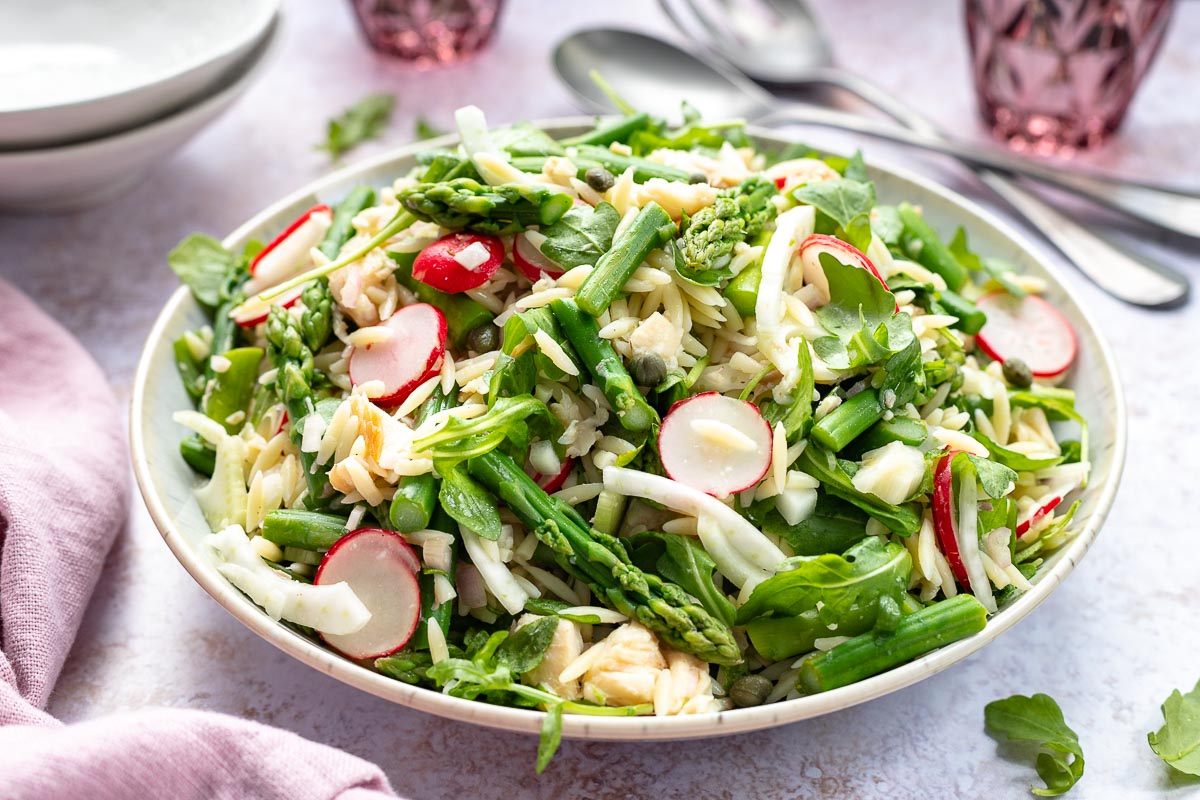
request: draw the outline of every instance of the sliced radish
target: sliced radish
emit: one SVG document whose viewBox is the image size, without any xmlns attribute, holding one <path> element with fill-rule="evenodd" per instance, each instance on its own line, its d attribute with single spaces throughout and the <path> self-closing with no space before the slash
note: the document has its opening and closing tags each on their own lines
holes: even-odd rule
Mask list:
<svg viewBox="0 0 1200 800">
<path fill-rule="evenodd" d="M 542 253 L 537 245 L 532 242 L 527 232 L 519 233 L 514 237 L 513 256 L 514 263 L 518 268 L 531 282 L 535 282 L 545 275 L 551 278 L 557 278 L 564 274 L 562 267 Z"/>
<path fill-rule="evenodd" d="M 266 321 L 271 305 L 277 305 L 290 309 L 302 296 L 304 286 L 299 286 L 285 292 L 270 300 L 263 300 L 257 295 L 253 295 L 231 312 L 231 316 L 240 327 L 252 328 Z"/>
<path fill-rule="evenodd" d="M 932 512 L 935 531 L 954 577 L 965 586 L 969 586 L 967 571 L 961 557 L 955 532 L 952 463 L 957 451 L 951 451 L 941 457 L 935 468 L 932 502 Z"/>
<path fill-rule="evenodd" d="M 799 246 L 805 284 L 817 286 L 822 304 L 829 302 L 830 298 L 829 285 L 819 258 L 822 253 L 830 255 L 841 264 L 865 269 L 877 278 L 884 287 L 888 288 L 887 283 L 871 261 L 860 251 L 851 245 L 835 237 L 823 234 L 810 234 Z"/>
<path fill-rule="evenodd" d="M 415 279 L 443 292 L 458 293 L 476 288 L 486 283 L 502 264 L 505 254 L 503 243 L 498 237 L 467 233 L 452 233 L 425 247 L 414 260 L 412 272 Z"/>
<path fill-rule="evenodd" d="M 415 304 L 400 309 L 381 325 L 391 331 L 392 335 L 384 341 L 352 349 L 349 362 L 349 373 L 352 383 L 356 386 L 372 381 L 381 381 L 384 387 L 382 394 L 372 399 L 378 405 L 392 405 L 400 403 L 421 383 L 437 374 L 441 367 L 445 353 L 447 330 L 446 318 L 438 308 L 427 304 Z"/>
<path fill-rule="evenodd" d="M 1071 325 L 1055 307 L 1040 297 L 1033 295 L 1018 298 L 999 290 L 977 300 L 977 306 L 987 314 L 987 321 L 975 340 L 989 357 L 1001 362 L 1008 358 L 1016 358 L 1026 362 L 1035 377 L 1048 378 L 1059 376 L 1069 369 L 1077 356 L 1077 341 Z"/>
<path fill-rule="evenodd" d="M 321 204 L 311 208 L 294 221 L 253 258 L 248 268 L 253 278 L 247 285 L 247 294 L 256 294 L 299 274 L 311 265 L 310 251 L 322 242 L 332 223 L 332 212 L 328 205 Z"/>
<path fill-rule="evenodd" d="M 1033 524 L 1050 513 L 1059 506 L 1063 498 L 1062 496 L 1055 496 L 1034 511 L 1030 517 L 1018 523 L 1016 530 L 1016 536 L 1019 538 L 1029 531 Z"/>
<path fill-rule="evenodd" d="M 574 457 L 567 457 L 562 462 L 557 472 L 546 474 L 533 470 L 530 475 L 536 483 L 548 494 L 553 493 L 561 489 L 574 468 L 575 462 Z"/>
<path fill-rule="evenodd" d="M 353 633 L 340 635 L 321 634 L 326 642 L 350 658 L 361 660 L 387 656 L 403 648 L 415 632 L 420 618 L 421 600 L 415 564 L 419 567 L 419 561 L 409 544 L 397 533 L 380 529 L 366 528 L 353 531 L 342 538 L 327 552 L 314 578 L 315 585 L 347 584 L 370 611 L 372 616 L 365 626 Z"/>
<path fill-rule="evenodd" d="M 679 401 L 673 405 L 664 419 L 658 439 L 659 454 L 665 470 L 673 480 L 716 497 L 725 497 L 753 486 L 766 474 L 771 462 L 772 442 L 771 427 L 754 404 L 712 392 L 706 392 Z"/>
</svg>

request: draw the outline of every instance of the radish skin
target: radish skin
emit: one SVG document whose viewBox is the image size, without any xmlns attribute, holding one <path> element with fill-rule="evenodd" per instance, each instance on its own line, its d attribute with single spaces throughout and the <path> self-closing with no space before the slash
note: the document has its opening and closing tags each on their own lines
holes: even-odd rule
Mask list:
<svg viewBox="0 0 1200 800">
<path fill-rule="evenodd" d="M 332 224 L 332 210 L 324 204 L 311 208 L 294 221 L 253 258 L 249 266 L 252 279 L 246 283 L 246 293 L 251 296 L 257 294 L 299 274 L 311 264 L 310 251 L 321 243 Z"/>
<path fill-rule="evenodd" d="M 314 578 L 314 586 L 348 585 L 370 613 L 369 623 L 349 633 L 322 632 L 322 637 L 331 646 L 353 659 L 374 659 L 392 654 L 405 646 L 417 629 L 420 617 L 421 595 L 413 562 L 420 564 L 407 542 L 396 532 L 373 528 L 360 528 L 342 537 L 327 552 Z"/>
</svg>

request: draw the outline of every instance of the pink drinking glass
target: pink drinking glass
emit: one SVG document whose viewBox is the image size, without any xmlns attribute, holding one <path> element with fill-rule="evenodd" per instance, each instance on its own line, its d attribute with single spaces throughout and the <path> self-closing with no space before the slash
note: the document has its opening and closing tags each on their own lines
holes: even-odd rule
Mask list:
<svg viewBox="0 0 1200 800">
<path fill-rule="evenodd" d="M 1159 48 L 1173 8 L 1173 0 L 966 0 L 966 20 L 980 113 L 995 135 L 1016 149 L 1047 154 L 1062 154 L 1099 144 L 1119 126 L 1140 83 Z"/>
<path fill-rule="evenodd" d="M 384 53 L 421 65 L 455 62 L 471 56 L 485 45 L 490 39 L 504 0 L 352 0 L 359 22 L 371 46 Z"/>
</svg>

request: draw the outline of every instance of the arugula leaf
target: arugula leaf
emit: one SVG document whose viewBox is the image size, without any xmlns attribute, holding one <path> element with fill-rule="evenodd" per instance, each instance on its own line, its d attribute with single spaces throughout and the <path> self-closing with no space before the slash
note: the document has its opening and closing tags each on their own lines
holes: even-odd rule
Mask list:
<svg viewBox="0 0 1200 800">
<path fill-rule="evenodd" d="M 396 103 L 396 97 L 389 93 L 379 93 L 366 96 L 348 108 L 339 116 L 328 121 L 326 141 L 316 149 L 328 151 L 332 159 L 336 160 L 362 142 L 379 136 L 383 131 L 389 122 Z"/>
<path fill-rule="evenodd" d="M 879 537 L 869 537 L 846 551 L 844 555 L 826 554 L 804 561 L 794 568 L 774 575 L 757 585 L 744 605 L 737 612 L 737 623 L 742 624 L 762 616 L 795 616 L 806 610 L 817 610 L 821 622 L 838 624 L 836 629 L 841 633 L 841 624 L 852 618 L 860 618 L 879 596 L 903 593 L 907 588 L 912 566 L 911 557 L 903 545 L 893 542 L 885 542 Z"/>
<path fill-rule="evenodd" d="M 772 510 L 765 515 L 761 527 L 768 536 L 786 541 L 798 556 L 810 556 L 828 553 L 841 553 L 864 538 L 867 515 L 850 504 L 823 492 L 819 492 L 816 508 L 811 516 L 794 526 L 789 525 L 778 512 Z"/>
<path fill-rule="evenodd" d="M 968 453 L 960 453 L 955 459 L 955 468 L 961 467 L 963 457 L 974 467 L 975 476 L 987 495 L 994 499 L 998 499 L 1008 494 L 1014 487 L 1018 476 L 1013 470 L 997 462 Z"/>
<path fill-rule="evenodd" d="M 470 477 L 460 464 L 442 471 L 442 479 L 439 491 L 439 503 L 452 518 L 484 539 L 495 541 L 499 539 L 501 532 L 501 522 L 494 498 L 481 486 Z"/>
<path fill-rule="evenodd" d="M 550 707 L 547 711 L 540 734 L 537 754 L 536 769 L 537 774 L 542 774 L 554 756 L 561 742 L 562 730 L 563 707 L 561 703 Z"/>
<path fill-rule="evenodd" d="M 1012 267 L 1002 260 L 993 258 L 983 259 L 970 250 L 965 229 L 959 225 L 949 245 L 950 254 L 964 267 L 973 272 L 984 272 L 1001 285 L 1004 290 L 1015 297 L 1022 297 L 1027 293 L 1013 281 L 1011 276 L 1015 271 Z"/>
<path fill-rule="evenodd" d="M 815 311 L 817 318 L 832 335 L 818 338 L 813 342 L 813 350 L 833 369 L 853 369 L 877 363 L 907 348 L 914 339 L 909 315 L 895 312 L 895 296 L 868 270 L 842 264 L 828 254 L 821 253 L 819 259 L 829 285 L 831 301 Z"/>
<path fill-rule="evenodd" d="M 418 116 L 414 124 L 414 136 L 417 141 L 423 141 L 429 139 L 437 138 L 445 134 L 446 132 L 434 126 L 423 116 Z"/>
<path fill-rule="evenodd" d="M 483 415 L 470 419 L 452 417 L 440 428 L 412 442 L 414 452 L 431 452 L 436 460 L 456 463 L 482 454 L 496 448 L 506 441 L 518 448 L 525 448 L 533 438 L 552 440 L 561 435 L 561 425 L 543 402 L 527 393 L 515 396 L 495 398 L 489 410 Z M 527 351 L 512 362 L 515 364 L 532 351 Z"/>
<path fill-rule="evenodd" d="M 579 206 L 574 207 L 555 223 L 540 230 L 546 239 L 540 246 L 541 253 L 567 270 L 582 265 L 594 266 L 599 258 L 611 248 L 613 237 L 621 218 L 615 207 L 606 202 L 602 202 L 594 208 Z"/>
<path fill-rule="evenodd" d="M 535 669 L 541 664 L 556 632 L 559 621 L 558 616 L 546 616 L 522 626 L 512 633 L 500 644 L 495 653 L 496 663 L 506 667 L 515 675 L 522 675 Z"/>
<path fill-rule="evenodd" d="M 205 234 L 192 233 L 180 242 L 168 255 L 168 265 L 177 276 L 191 291 L 196 301 L 213 309 L 221 303 L 221 290 L 227 278 L 238 262 L 236 257 L 214 238 Z"/>
<path fill-rule="evenodd" d="M 1200 681 L 1195 688 L 1185 695 L 1176 690 L 1161 704 L 1165 723 L 1158 731 L 1149 733 L 1147 738 L 1151 749 L 1169 766 L 1186 774 L 1200 776 Z"/>
<path fill-rule="evenodd" d="M 713 574 L 716 569 L 715 563 L 703 548 L 687 537 L 659 532 L 643 532 L 632 537 L 628 540 L 630 556 L 634 563 L 645 571 L 656 573 L 666 580 L 681 587 L 700 602 L 701 606 L 718 618 L 730 625 L 734 623 L 735 611 L 733 605 L 713 582 Z"/>
<path fill-rule="evenodd" d="M 1056 465 L 1064 462 L 1064 456 L 1053 456 L 1041 458 L 1035 458 L 1001 446 L 977 430 L 969 433 L 989 450 L 991 460 L 1017 472 L 1033 471 Z"/>
<path fill-rule="evenodd" d="M 1046 788 L 1030 787 L 1033 794 L 1041 796 L 1057 796 L 1069 791 L 1082 776 L 1084 771 L 1084 755 L 1077 735 L 1066 723 L 1061 710 L 1055 701 L 1047 695 L 1039 693 L 1029 696 L 1016 695 L 989 703 L 985 708 L 985 721 L 987 732 L 998 741 L 1032 743 L 1040 746 L 1035 765 L 1038 773 L 1046 784 Z"/>
<path fill-rule="evenodd" d="M 865 251 L 870 243 L 871 236 L 870 213 L 875 204 L 876 194 L 873 182 L 843 178 L 806 184 L 794 190 L 791 195 L 796 201 L 813 206 L 836 222 L 846 234 L 846 241 L 860 250 Z M 853 171 L 853 159 L 847 169 Z"/>
<path fill-rule="evenodd" d="M 873 233 L 877 236 L 890 248 L 896 248 L 900 246 L 904 226 L 897 208 L 891 205 L 883 205 L 875 207 L 871 225 Z M 892 285 L 890 279 L 888 285 Z"/>
<path fill-rule="evenodd" d="M 1035 407 L 1043 410 L 1050 421 L 1073 421 L 1080 426 L 1079 449 L 1079 461 L 1087 461 L 1089 449 L 1088 422 L 1075 408 L 1075 394 L 1072 390 L 1055 387 L 1035 387 L 1027 390 L 1010 391 L 1009 396 L 1010 406 L 1026 408 Z"/>
</svg>

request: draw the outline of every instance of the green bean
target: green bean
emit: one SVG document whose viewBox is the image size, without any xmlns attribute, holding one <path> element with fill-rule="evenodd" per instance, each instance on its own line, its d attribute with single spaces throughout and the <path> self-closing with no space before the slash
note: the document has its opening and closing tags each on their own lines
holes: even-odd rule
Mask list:
<svg viewBox="0 0 1200 800">
<path fill-rule="evenodd" d="M 354 187 L 334 208 L 332 223 L 318 249 L 328 258 L 335 260 L 343 245 L 356 234 L 352 222 L 356 215 L 375 203 L 375 193 L 372 188 L 364 186 Z"/>
</svg>

